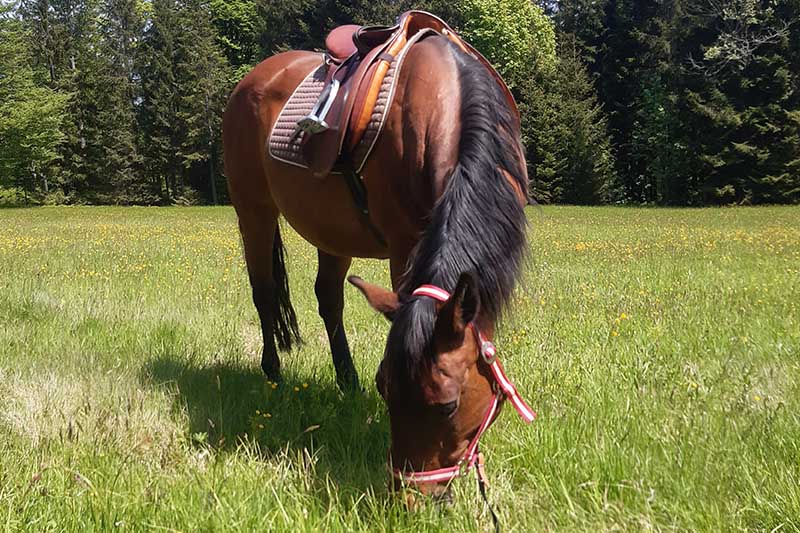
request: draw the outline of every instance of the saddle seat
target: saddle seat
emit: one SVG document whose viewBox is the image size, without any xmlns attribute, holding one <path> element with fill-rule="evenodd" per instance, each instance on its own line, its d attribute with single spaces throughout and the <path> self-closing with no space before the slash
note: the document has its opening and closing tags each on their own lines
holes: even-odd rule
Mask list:
<svg viewBox="0 0 800 533">
<path fill-rule="evenodd" d="M 500 82 L 515 110 L 513 97 L 494 69 L 477 51 L 459 37 L 444 21 L 429 13 L 421 11 L 410 11 L 401 15 L 395 26 L 361 26 L 350 24 L 334 28 L 326 38 L 325 60 L 317 74 L 324 77 L 325 85 L 312 111 L 297 122 L 296 136 L 302 133 L 303 155 L 312 173 L 318 177 L 323 177 L 331 172 L 337 162 L 346 167 L 350 166 L 349 156 L 361 140 L 368 126 L 379 95 L 380 88 L 392 63 L 409 43 L 423 37 L 420 33 L 437 33 L 448 38 L 464 51 L 482 61 Z"/>
</svg>

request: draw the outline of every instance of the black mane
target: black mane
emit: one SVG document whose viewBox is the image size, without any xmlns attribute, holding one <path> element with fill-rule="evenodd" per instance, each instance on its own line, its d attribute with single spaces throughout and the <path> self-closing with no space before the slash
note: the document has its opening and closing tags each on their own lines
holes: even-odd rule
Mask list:
<svg viewBox="0 0 800 533">
<path fill-rule="evenodd" d="M 388 345 L 402 347 L 408 372 L 413 375 L 432 338 L 435 318 L 435 303 L 428 297 L 408 297 L 414 289 L 423 284 L 433 284 L 452 292 L 462 272 L 473 272 L 478 282 L 481 316 L 494 322 L 507 304 L 519 276 L 526 248 L 527 223 L 519 197 L 500 169 L 505 169 L 527 195 L 527 176 L 520 156 L 519 125 L 503 90 L 485 66 L 448 42 L 457 66 L 461 93 L 461 126 L 458 163 L 433 209 L 426 230 L 411 255 L 409 268 L 398 291 L 404 303 L 396 314 Z"/>
</svg>

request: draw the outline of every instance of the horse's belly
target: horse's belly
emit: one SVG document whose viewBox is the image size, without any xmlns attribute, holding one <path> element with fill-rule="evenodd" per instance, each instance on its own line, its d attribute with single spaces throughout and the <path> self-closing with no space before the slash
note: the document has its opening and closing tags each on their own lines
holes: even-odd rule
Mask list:
<svg viewBox="0 0 800 533">
<path fill-rule="evenodd" d="M 268 174 L 271 195 L 277 207 L 291 226 L 310 243 L 329 254 L 346 257 L 388 258 L 388 249 L 381 245 L 361 214 L 356 208 L 352 197 L 341 175 L 335 174 L 319 179 L 300 169 L 289 169 L 282 165 L 277 165 L 274 171 Z"/>
</svg>

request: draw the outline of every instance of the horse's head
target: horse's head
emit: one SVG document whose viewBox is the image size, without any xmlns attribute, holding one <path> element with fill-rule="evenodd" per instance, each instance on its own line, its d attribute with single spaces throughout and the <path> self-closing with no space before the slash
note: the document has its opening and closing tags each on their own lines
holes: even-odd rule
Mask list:
<svg viewBox="0 0 800 533">
<path fill-rule="evenodd" d="M 361 290 L 372 307 L 386 316 L 392 323 L 384 355 L 376 376 L 376 386 L 389 408 L 392 440 L 390 454 L 391 464 L 396 470 L 395 487 L 401 484 L 401 479 L 410 480 L 414 473 L 438 471 L 455 466 L 464 459 L 472 442 L 483 422 L 490 423 L 495 414 L 488 412 L 496 398 L 495 383 L 488 363 L 482 355 L 482 345 L 485 341 L 478 329 L 480 302 L 475 280 L 471 274 L 462 274 L 452 295 L 435 293 L 436 288 L 432 287 L 433 295 L 417 294 L 401 299 L 396 293 L 368 283 L 354 276 L 349 280 Z M 443 493 L 447 483 L 453 476 L 440 475 L 414 479 L 414 483 L 424 493 L 436 495 Z M 491 331 L 492 324 L 482 324 L 485 332 Z"/>
</svg>

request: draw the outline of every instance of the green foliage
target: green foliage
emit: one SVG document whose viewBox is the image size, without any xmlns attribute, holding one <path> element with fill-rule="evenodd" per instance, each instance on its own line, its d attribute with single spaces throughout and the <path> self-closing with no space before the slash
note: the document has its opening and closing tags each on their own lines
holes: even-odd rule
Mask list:
<svg viewBox="0 0 800 533">
<path fill-rule="evenodd" d="M 535 71 L 551 71 L 556 62 L 556 41 L 552 22 L 544 15 L 543 11 L 528 0 L 458 0 L 464 23 L 461 32 L 464 37 L 484 55 L 497 69 L 511 88 L 520 87 L 533 76 Z"/>
<path fill-rule="evenodd" d="M 21 187 L 10 187 L 0 186 L 0 208 L 15 207 L 19 207 L 31 204 L 31 202 L 25 189 Z"/>
<path fill-rule="evenodd" d="M 800 185 L 797 162 L 800 157 L 796 113 L 800 109 L 797 31 L 800 14 L 798 3 L 751 0 L 716 2 L 689 0 L 659 3 L 619 0 L 596 3 L 583 0 L 561 0 L 553 11 L 559 28 L 576 33 L 591 71 L 595 74 L 599 99 L 609 114 L 617 171 L 626 201 L 673 205 L 740 202 L 747 203 L 797 202 Z"/>
<path fill-rule="evenodd" d="M 202 3 L 191 1 L 181 5 L 171 0 L 158 0 L 153 3 L 152 22 L 145 35 L 139 61 L 143 73 L 140 123 L 147 140 L 145 147 L 148 163 L 146 171 L 165 201 L 172 202 L 194 197 L 187 188 L 200 189 L 213 204 L 217 202 L 220 129 L 226 94 L 230 88 L 229 68 L 215 40 L 210 14 Z"/>
<path fill-rule="evenodd" d="M 635 167 L 643 170 L 636 185 L 641 201 L 654 204 L 667 205 L 674 205 L 699 203 L 695 173 L 688 167 L 686 157 L 686 141 L 675 100 L 669 93 L 664 83 L 657 77 L 642 78 L 642 91 L 638 99 L 631 135 L 632 156 L 635 162 Z"/>
<path fill-rule="evenodd" d="M 264 57 L 286 49 L 322 49 L 326 33 L 338 24 L 391 24 L 401 12 L 414 8 L 429 10 L 445 19 L 497 67 L 518 100 L 535 194 L 543 201 L 585 203 L 617 201 L 665 205 L 800 202 L 800 4 L 797 0 L 678 0 L 670 2 L 643 2 L 632 0 L 323 0 L 233 0 L 22 0 L 3 4 L 0 67 L 0 186 L 22 188 L 28 201 L 112 203 L 188 203 L 225 201 L 219 142 L 220 120 L 227 94 L 238 80 Z"/>
<path fill-rule="evenodd" d="M 796 68 L 798 52 L 791 44 L 791 26 L 786 27 L 787 21 L 800 22 L 800 6 L 785 4 L 779 13 L 771 5 L 761 10 L 753 0 L 740 0 L 720 9 L 695 9 L 696 31 L 689 35 L 703 55 L 702 61 L 694 61 L 688 80 L 686 123 L 697 127 L 704 134 L 694 139 L 693 149 L 701 169 L 701 190 L 705 201 L 713 203 L 768 203 L 800 201 L 800 176 L 797 163 L 800 158 L 800 125 L 797 120 L 800 109 L 800 76 Z M 707 45 L 708 37 L 698 26 L 713 23 L 719 30 L 713 34 L 714 40 Z"/>
<path fill-rule="evenodd" d="M 208 5 L 218 44 L 228 63 L 233 69 L 231 73 L 231 80 L 234 84 L 262 59 L 259 41 L 259 31 L 261 22 L 258 13 L 257 1 L 249 0 L 211 0 Z"/>
<path fill-rule="evenodd" d="M 46 191 L 52 178 L 52 166 L 60 157 L 58 149 L 64 141 L 64 135 L 61 130 L 63 117 L 70 95 L 56 92 L 47 87 L 36 84 L 43 74 L 35 71 L 31 64 L 31 54 L 29 46 L 31 36 L 22 23 L 3 10 L 0 14 L 0 186 L 16 186 L 29 190 L 41 188 Z"/>
</svg>

